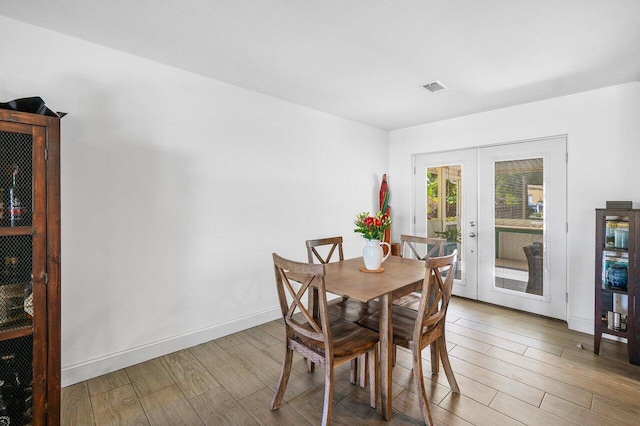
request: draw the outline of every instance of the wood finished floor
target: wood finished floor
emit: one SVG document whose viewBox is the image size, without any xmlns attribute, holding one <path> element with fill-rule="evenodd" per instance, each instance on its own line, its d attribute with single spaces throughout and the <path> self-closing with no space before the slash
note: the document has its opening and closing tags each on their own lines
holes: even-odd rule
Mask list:
<svg viewBox="0 0 640 426">
<path fill-rule="evenodd" d="M 593 336 L 567 330 L 566 323 L 454 297 L 448 313 L 447 338 L 451 362 L 461 391 L 461 395 L 451 394 L 445 375 L 432 376 L 425 362 L 425 381 L 434 422 L 439 425 L 574 425 L 636 425 L 640 423 L 640 367 L 628 364 L 625 344 L 604 340 L 600 357 L 593 354 Z M 280 321 L 273 321 L 244 331 L 64 388 L 62 392 L 62 425 L 315 425 L 320 423 L 323 398 L 323 369 L 307 374 L 302 357 L 296 356 L 284 403 L 280 409 L 272 412 L 269 407 L 281 369 L 284 327 Z M 349 383 L 349 365 L 337 369 L 334 399 L 333 425 L 393 425 L 420 424 L 420 412 L 411 372 L 411 355 L 400 347 L 393 372 L 393 419 L 387 423 L 380 418 L 380 408 L 373 410 L 368 406 L 368 392 Z M 429 357 L 429 349 L 422 352 L 425 360 Z"/>
</svg>

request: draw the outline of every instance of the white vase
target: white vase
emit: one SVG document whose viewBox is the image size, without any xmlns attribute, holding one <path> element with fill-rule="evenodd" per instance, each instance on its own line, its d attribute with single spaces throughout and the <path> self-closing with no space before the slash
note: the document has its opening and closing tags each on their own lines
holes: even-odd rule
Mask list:
<svg viewBox="0 0 640 426">
<path fill-rule="evenodd" d="M 366 240 L 366 243 L 363 249 L 363 256 L 364 264 L 366 269 L 374 271 L 380 269 L 381 265 L 387 258 L 391 252 L 391 248 L 389 244 L 385 242 L 381 242 L 378 240 Z M 383 255 L 382 245 L 388 246 L 387 255 Z"/>
</svg>

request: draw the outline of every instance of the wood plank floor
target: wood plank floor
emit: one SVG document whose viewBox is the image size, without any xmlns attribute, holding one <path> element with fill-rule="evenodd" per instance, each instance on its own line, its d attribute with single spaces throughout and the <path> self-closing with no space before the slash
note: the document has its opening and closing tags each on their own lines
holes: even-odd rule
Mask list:
<svg viewBox="0 0 640 426">
<path fill-rule="evenodd" d="M 593 336 L 567 330 L 566 323 L 454 297 L 449 310 L 447 339 L 451 362 L 461 391 L 461 395 L 451 394 L 445 374 L 431 376 L 428 361 L 425 365 L 425 381 L 435 423 L 445 425 L 615 425 L 640 423 L 640 367 L 627 363 L 626 345 L 604 339 L 600 357 L 593 354 Z M 322 368 L 307 374 L 303 359 L 296 356 L 284 403 L 279 410 L 272 412 L 269 407 L 280 372 L 284 349 L 283 338 L 284 328 L 280 320 L 271 322 L 172 354 L 67 387 L 62 390 L 62 425 L 313 425 L 320 424 L 324 382 Z M 400 347 L 393 373 L 393 419 L 387 423 L 380 418 L 380 410 L 368 407 L 368 390 L 349 384 L 349 365 L 337 369 L 333 416 L 333 424 L 354 426 L 375 424 L 386 425 L 420 424 L 420 412 L 411 372 L 411 355 Z M 422 352 L 425 360 L 429 357 L 429 349 Z"/>
</svg>

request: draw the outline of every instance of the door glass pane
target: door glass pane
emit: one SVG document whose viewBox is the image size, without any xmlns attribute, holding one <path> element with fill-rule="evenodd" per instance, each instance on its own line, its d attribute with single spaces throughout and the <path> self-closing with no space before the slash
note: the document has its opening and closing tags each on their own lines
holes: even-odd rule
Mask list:
<svg viewBox="0 0 640 426">
<path fill-rule="evenodd" d="M 495 163 L 495 287 L 543 296 L 544 211 L 543 158 L 501 161 Z"/>
<path fill-rule="evenodd" d="M 450 254 L 457 248 L 459 262 L 456 272 L 456 279 L 460 279 L 462 275 L 463 263 L 461 245 L 461 226 L 462 196 L 461 192 L 462 184 L 462 165 L 450 165 L 448 166 L 431 167 L 427 169 L 427 195 L 427 222 L 426 226 L 427 232 L 427 237 L 438 238 L 444 238 L 448 241 L 445 246 L 445 255 Z"/>
</svg>

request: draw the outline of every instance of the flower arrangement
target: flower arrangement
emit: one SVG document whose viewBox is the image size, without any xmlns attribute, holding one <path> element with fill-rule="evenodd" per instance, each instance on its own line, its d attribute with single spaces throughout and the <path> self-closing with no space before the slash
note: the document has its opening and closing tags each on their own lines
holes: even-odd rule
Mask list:
<svg viewBox="0 0 640 426">
<path fill-rule="evenodd" d="M 362 234 L 365 239 L 372 240 L 383 240 L 384 236 L 384 231 L 390 227 L 391 223 L 391 219 L 389 215 L 381 213 L 383 211 L 378 211 L 374 216 L 370 216 L 368 212 L 364 212 L 357 215 L 354 224 L 357 226 L 354 232 Z"/>
</svg>

